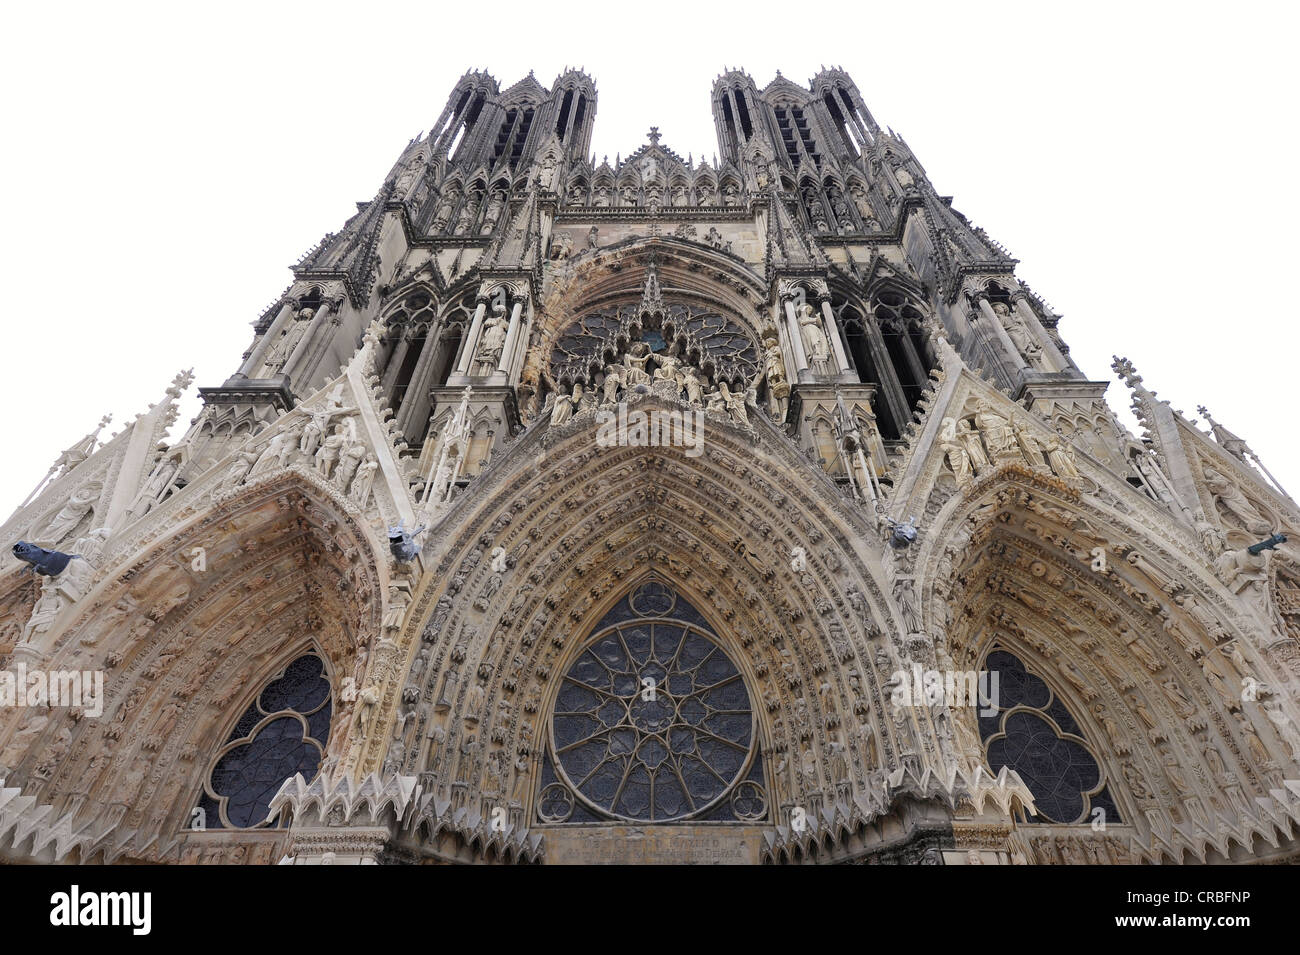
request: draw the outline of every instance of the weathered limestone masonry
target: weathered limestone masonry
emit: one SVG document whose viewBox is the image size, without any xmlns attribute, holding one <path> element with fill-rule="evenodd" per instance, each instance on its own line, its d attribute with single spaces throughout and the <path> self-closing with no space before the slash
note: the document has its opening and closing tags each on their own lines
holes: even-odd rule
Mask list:
<svg viewBox="0 0 1300 955">
<path fill-rule="evenodd" d="M 804 87 L 779 76 L 762 90 L 742 71 L 719 76 L 711 94 L 720 150 L 714 161 L 679 156 L 652 127 L 646 143 L 613 163 L 589 155 L 598 94 L 590 76 L 570 70 L 546 89 L 531 74 L 506 90 L 484 72 L 463 76 L 431 131 L 407 145 L 375 196 L 296 265 L 291 286 L 255 321 L 253 344 L 178 440 L 165 438 L 190 375 L 177 376 L 160 402 L 105 441 L 99 428 L 67 450 L 0 533 L 0 858 L 8 861 L 285 863 L 588 862 L 1051 864 L 1290 861 L 1299 855 L 1300 512 L 1243 441 L 1200 409 L 1209 434 L 1156 397 L 1126 359 L 1115 359 L 1144 431 L 1129 434 L 1070 356 L 1053 312 L 1015 275 L 1016 260 L 938 194 L 902 138 L 879 127 L 847 74 L 826 69 Z M 101 673 L 102 699 L 42 689 L 33 678 Z"/>
</svg>

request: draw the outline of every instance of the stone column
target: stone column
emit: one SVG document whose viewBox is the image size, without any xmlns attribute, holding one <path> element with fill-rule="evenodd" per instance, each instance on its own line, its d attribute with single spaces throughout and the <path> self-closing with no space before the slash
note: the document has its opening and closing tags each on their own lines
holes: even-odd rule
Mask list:
<svg viewBox="0 0 1300 955">
<path fill-rule="evenodd" d="M 795 366 L 795 375 L 791 380 L 792 384 L 799 380 L 799 374 L 809 368 L 808 361 L 801 336 L 792 298 L 786 298 L 783 303 L 786 322 L 787 333 L 790 339 L 792 353 Z"/>
<path fill-rule="evenodd" d="M 840 374 L 848 373 L 851 369 L 845 353 L 838 323 L 835 318 L 829 298 L 821 298 L 822 315 L 835 360 Z"/>
<path fill-rule="evenodd" d="M 240 369 L 240 373 L 249 377 L 261 364 L 266 353 L 285 326 L 291 319 L 295 310 L 292 301 L 286 300 L 281 306 L 273 321 L 256 345 L 248 358 Z"/>
<path fill-rule="evenodd" d="M 482 297 L 478 300 L 476 309 L 469 329 L 462 344 L 462 349 L 460 359 L 456 367 L 456 374 L 461 376 L 468 375 L 469 367 L 475 351 L 487 305 L 487 299 Z"/>
<path fill-rule="evenodd" d="M 1027 359 L 1023 356 L 1015 346 L 991 305 L 987 297 L 981 293 L 977 300 L 981 316 L 992 328 L 1012 362 L 1015 368 L 1029 367 Z"/>
<path fill-rule="evenodd" d="M 309 328 L 299 341 L 281 371 L 292 378 L 300 371 L 304 360 L 323 326 L 330 312 L 334 307 L 334 303 L 329 301 L 323 301 L 311 320 Z"/>
<path fill-rule="evenodd" d="M 879 377 L 883 397 L 901 433 L 911 419 L 911 411 L 909 407 L 890 354 L 874 316 L 864 324 L 869 349 Z"/>
<path fill-rule="evenodd" d="M 385 393 L 391 395 L 398 375 L 410 347 L 410 329 L 404 328 L 400 331 L 398 340 L 389 358 L 383 376 L 382 383 Z"/>
<path fill-rule="evenodd" d="M 1037 316 L 1030 305 L 1024 292 L 1013 295 L 1013 304 L 1050 359 L 1054 371 L 1067 371 L 1070 367 L 1069 363 L 1042 326 Z"/>
<path fill-rule="evenodd" d="M 521 316 L 524 303 L 522 299 L 517 299 L 513 304 L 507 333 L 498 367 L 499 372 L 506 374 L 508 380 L 512 368 L 516 345 L 520 332 Z"/>
<path fill-rule="evenodd" d="M 519 379 L 522 375 L 529 338 L 531 334 L 531 315 L 526 313 L 521 316 L 520 332 L 515 347 L 515 353 L 513 357 L 507 382 L 510 385 L 510 378 Z"/>
</svg>

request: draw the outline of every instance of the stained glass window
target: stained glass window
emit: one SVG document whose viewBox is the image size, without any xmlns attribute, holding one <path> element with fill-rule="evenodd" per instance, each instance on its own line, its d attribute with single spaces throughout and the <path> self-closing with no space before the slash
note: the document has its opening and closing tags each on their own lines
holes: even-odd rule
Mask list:
<svg viewBox="0 0 1300 955">
<path fill-rule="evenodd" d="M 755 746 L 756 724 L 744 678 L 697 611 L 665 583 L 653 580 L 636 588 L 607 615 L 562 679 L 551 719 L 551 755 L 544 769 L 538 807 L 539 820 L 552 823 L 615 819 L 640 822 L 664 822 L 689 818 L 713 821 L 752 821 L 766 816 L 767 799 Z"/>
<path fill-rule="evenodd" d="M 331 689 L 323 659 L 313 652 L 298 658 L 270 680 L 241 716 L 209 771 L 198 803 L 205 828 L 252 828 L 265 825 L 269 803 L 284 781 L 299 772 L 309 779 L 315 775 L 328 741 L 332 704 Z"/>
<path fill-rule="evenodd" d="M 1027 818 L 1031 822 L 1067 824 L 1090 821 L 1098 807 L 1104 811 L 1104 822 L 1113 823 L 1122 821 L 1103 781 L 1102 769 L 1085 744 L 1080 729 L 1064 703 L 1044 681 L 1030 671 L 1017 657 L 1004 649 L 995 649 L 986 658 L 985 669 L 998 674 L 998 695 L 992 702 L 998 711 L 993 715 L 980 715 L 979 726 L 988 766 L 995 775 L 1005 765 L 1019 774 L 1034 796 L 1037 814 Z"/>
</svg>

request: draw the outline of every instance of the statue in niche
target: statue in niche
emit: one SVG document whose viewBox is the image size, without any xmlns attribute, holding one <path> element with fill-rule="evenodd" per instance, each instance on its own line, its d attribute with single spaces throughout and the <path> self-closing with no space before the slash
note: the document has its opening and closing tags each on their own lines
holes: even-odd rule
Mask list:
<svg viewBox="0 0 1300 955">
<path fill-rule="evenodd" d="M 995 302 L 992 306 L 994 312 L 1015 346 L 1030 365 L 1040 365 L 1042 358 L 1042 347 L 1035 339 L 1023 318 L 1018 312 L 1011 310 L 1004 302 Z"/>
<path fill-rule="evenodd" d="M 670 194 L 672 206 L 677 207 L 687 206 L 688 202 L 688 196 L 686 187 L 680 183 L 672 186 Z"/>
<path fill-rule="evenodd" d="M 746 405 L 746 393 L 744 389 L 732 391 L 726 381 L 720 381 L 718 387 L 723 399 L 726 408 L 733 422 L 743 427 L 748 427 L 749 423 Z"/>
<path fill-rule="evenodd" d="M 801 336 L 810 365 L 817 375 L 827 375 L 830 358 L 830 346 L 819 316 L 811 305 L 805 302 L 799 306 L 796 314 Z"/>
<path fill-rule="evenodd" d="M 625 385 L 622 365 L 610 363 L 606 366 L 603 387 L 603 405 L 609 405 L 616 404 L 619 389 Z"/>
<path fill-rule="evenodd" d="M 1214 468 L 1206 467 L 1203 472 L 1207 487 L 1217 503 L 1222 505 L 1234 518 L 1242 523 L 1251 533 L 1263 535 L 1268 534 L 1271 528 L 1269 523 L 1231 480 Z"/>
<path fill-rule="evenodd" d="M 768 337 L 765 342 L 763 378 L 767 385 L 769 405 L 769 414 L 779 422 L 784 422 L 788 409 L 789 403 L 790 387 L 786 377 L 784 357 L 776 337 Z"/>
<path fill-rule="evenodd" d="M 624 375 L 626 387 L 630 389 L 640 385 L 650 385 L 651 377 L 645 369 L 650 356 L 649 346 L 644 342 L 635 342 L 624 355 L 625 370 Z"/>
<path fill-rule="evenodd" d="M 740 205 L 739 189 L 734 183 L 728 182 L 723 188 L 723 205 L 727 207 L 735 207 Z"/>
<path fill-rule="evenodd" d="M 554 187 L 558 160 L 554 155 L 548 152 L 542 159 L 536 182 L 544 191 L 551 191 Z"/>
<path fill-rule="evenodd" d="M 630 184 L 624 184 L 620 189 L 620 204 L 624 206 L 638 206 L 638 201 L 637 190 Z"/>
<path fill-rule="evenodd" d="M 569 421 L 573 415 L 576 401 L 572 394 L 565 393 L 562 389 L 556 391 L 553 396 L 554 402 L 551 410 L 550 423 L 552 427 L 562 425 Z M 580 398 L 581 394 L 581 383 L 574 383 L 573 390 Z"/>
<path fill-rule="evenodd" d="M 499 190 L 493 192 L 487 206 L 482 224 L 479 231 L 480 235 L 489 235 L 500 219 L 505 203 L 505 194 Z"/>
<path fill-rule="evenodd" d="M 497 372 L 504 348 L 509 322 L 504 308 L 498 306 L 492 317 L 483 328 L 476 350 L 472 375 L 478 377 L 490 376 Z"/>
<path fill-rule="evenodd" d="M 441 200 L 435 211 L 429 230 L 434 233 L 440 233 L 444 231 L 451 220 L 453 211 L 460 194 L 458 190 L 453 185 Z"/>
<path fill-rule="evenodd" d="M 650 183 L 645 186 L 646 201 L 648 206 L 655 207 L 662 205 L 663 191 L 662 186 L 656 183 Z"/>
<path fill-rule="evenodd" d="M 456 222 L 454 230 L 454 235 L 464 235 L 469 233 L 477 216 L 481 200 L 479 195 L 475 194 L 470 197 L 463 208 Z"/>
<path fill-rule="evenodd" d="M 265 367 L 273 374 L 281 370 L 291 355 L 296 345 L 304 332 L 304 323 L 300 320 L 292 323 L 283 329 L 271 345 L 264 359 Z"/>
<path fill-rule="evenodd" d="M 879 231 L 879 225 L 874 216 L 874 211 L 871 206 L 864 188 L 860 183 L 854 182 L 850 187 L 850 194 L 867 231 Z"/>
<path fill-rule="evenodd" d="M 598 398 L 594 388 L 590 389 L 584 388 L 581 382 L 575 383 L 575 397 L 577 400 L 576 414 L 580 414 L 595 411 L 598 406 Z"/>
<path fill-rule="evenodd" d="M 721 415 L 726 413 L 726 404 L 719 386 L 710 389 L 704 397 L 705 403 L 705 410 L 709 412 Z"/>
<path fill-rule="evenodd" d="M 655 369 L 652 376 L 654 382 L 670 382 L 679 393 L 684 384 L 684 375 L 681 362 L 677 354 L 679 344 L 675 343 L 665 354 L 655 357 L 658 365 Z"/>
<path fill-rule="evenodd" d="M 804 198 L 809 217 L 818 232 L 829 232 L 829 225 L 823 204 L 813 191 L 810 189 L 805 191 Z"/>
<path fill-rule="evenodd" d="M 842 196 L 838 196 L 832 203 L 832 209 L 840 227 L 846 229 L 853 229 L 853 224 L 852 215 L 848 205 Z"/>
<path fill-rule="evenodd" d="M 592 205 L 598 207 L 606 207 L 610 206 L 610 190 L 606 185 L 602 184 L 596 187 Z"/>
<path fill-rule="evenodd" d="M 576 181 L 568 189 L 566 200 L 567 204 L 577 206 L 585 205 L 585 189 L 582 183 Z"/>
<path fill-rule="evenodd" d="M 687 365 L 682 369 L 681 384 L 685 389 L 688 403 L 694 407 L 703 407 L 702 382 L 693 366 Z"/>
<path fill-rule="evenodd" d="M 395 183 L 392 195 L 394 199 L 401 201 L 407 198 L 414 184 L 416 175 L 422 166 L 422 161 L 417 160 L 405 168 Z"/>
<path fill-rule="evenodd" d="M 895 175 L 900 187 L 905 191 L 915 188 L 916 184 L 914 178 L 901 164 L 895 167 Z"/>
<path fill-rule="evenodd" d="M 560 233 L 552 238 L 550 246 L 549 255 L 550 259 L 554 261 L 563 261 L 568 259 L 572 253 L 573 241 L 570 233 Z"/>
</svg>

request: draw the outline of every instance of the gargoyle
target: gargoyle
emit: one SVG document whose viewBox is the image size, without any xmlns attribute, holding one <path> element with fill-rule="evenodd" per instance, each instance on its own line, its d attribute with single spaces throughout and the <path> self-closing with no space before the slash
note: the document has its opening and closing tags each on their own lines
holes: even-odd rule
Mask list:
<svg viewBox="0 0 1300 955">
<path fill-rule="evenodd" d="M 412 561 L 419 551 L 419 547 L 415 543 L 415 538 L 425 529 L 424 525 L 409 533 L 404 529 L 404 520 L 396 527 L 390 527 L 388 530 L 390 550 L 396 560 L 403 563 Z"/>
<path fill-rule="evenodd" d="M 80 555 L 69 554 L 57 551 L 48 550 L 25 541 L 20 541 L 11 548 L 15 556 L 29 565 L 32 572 L 52 577 L 62 573 L 72 559 L 82 559 Z"/>
</svg>

